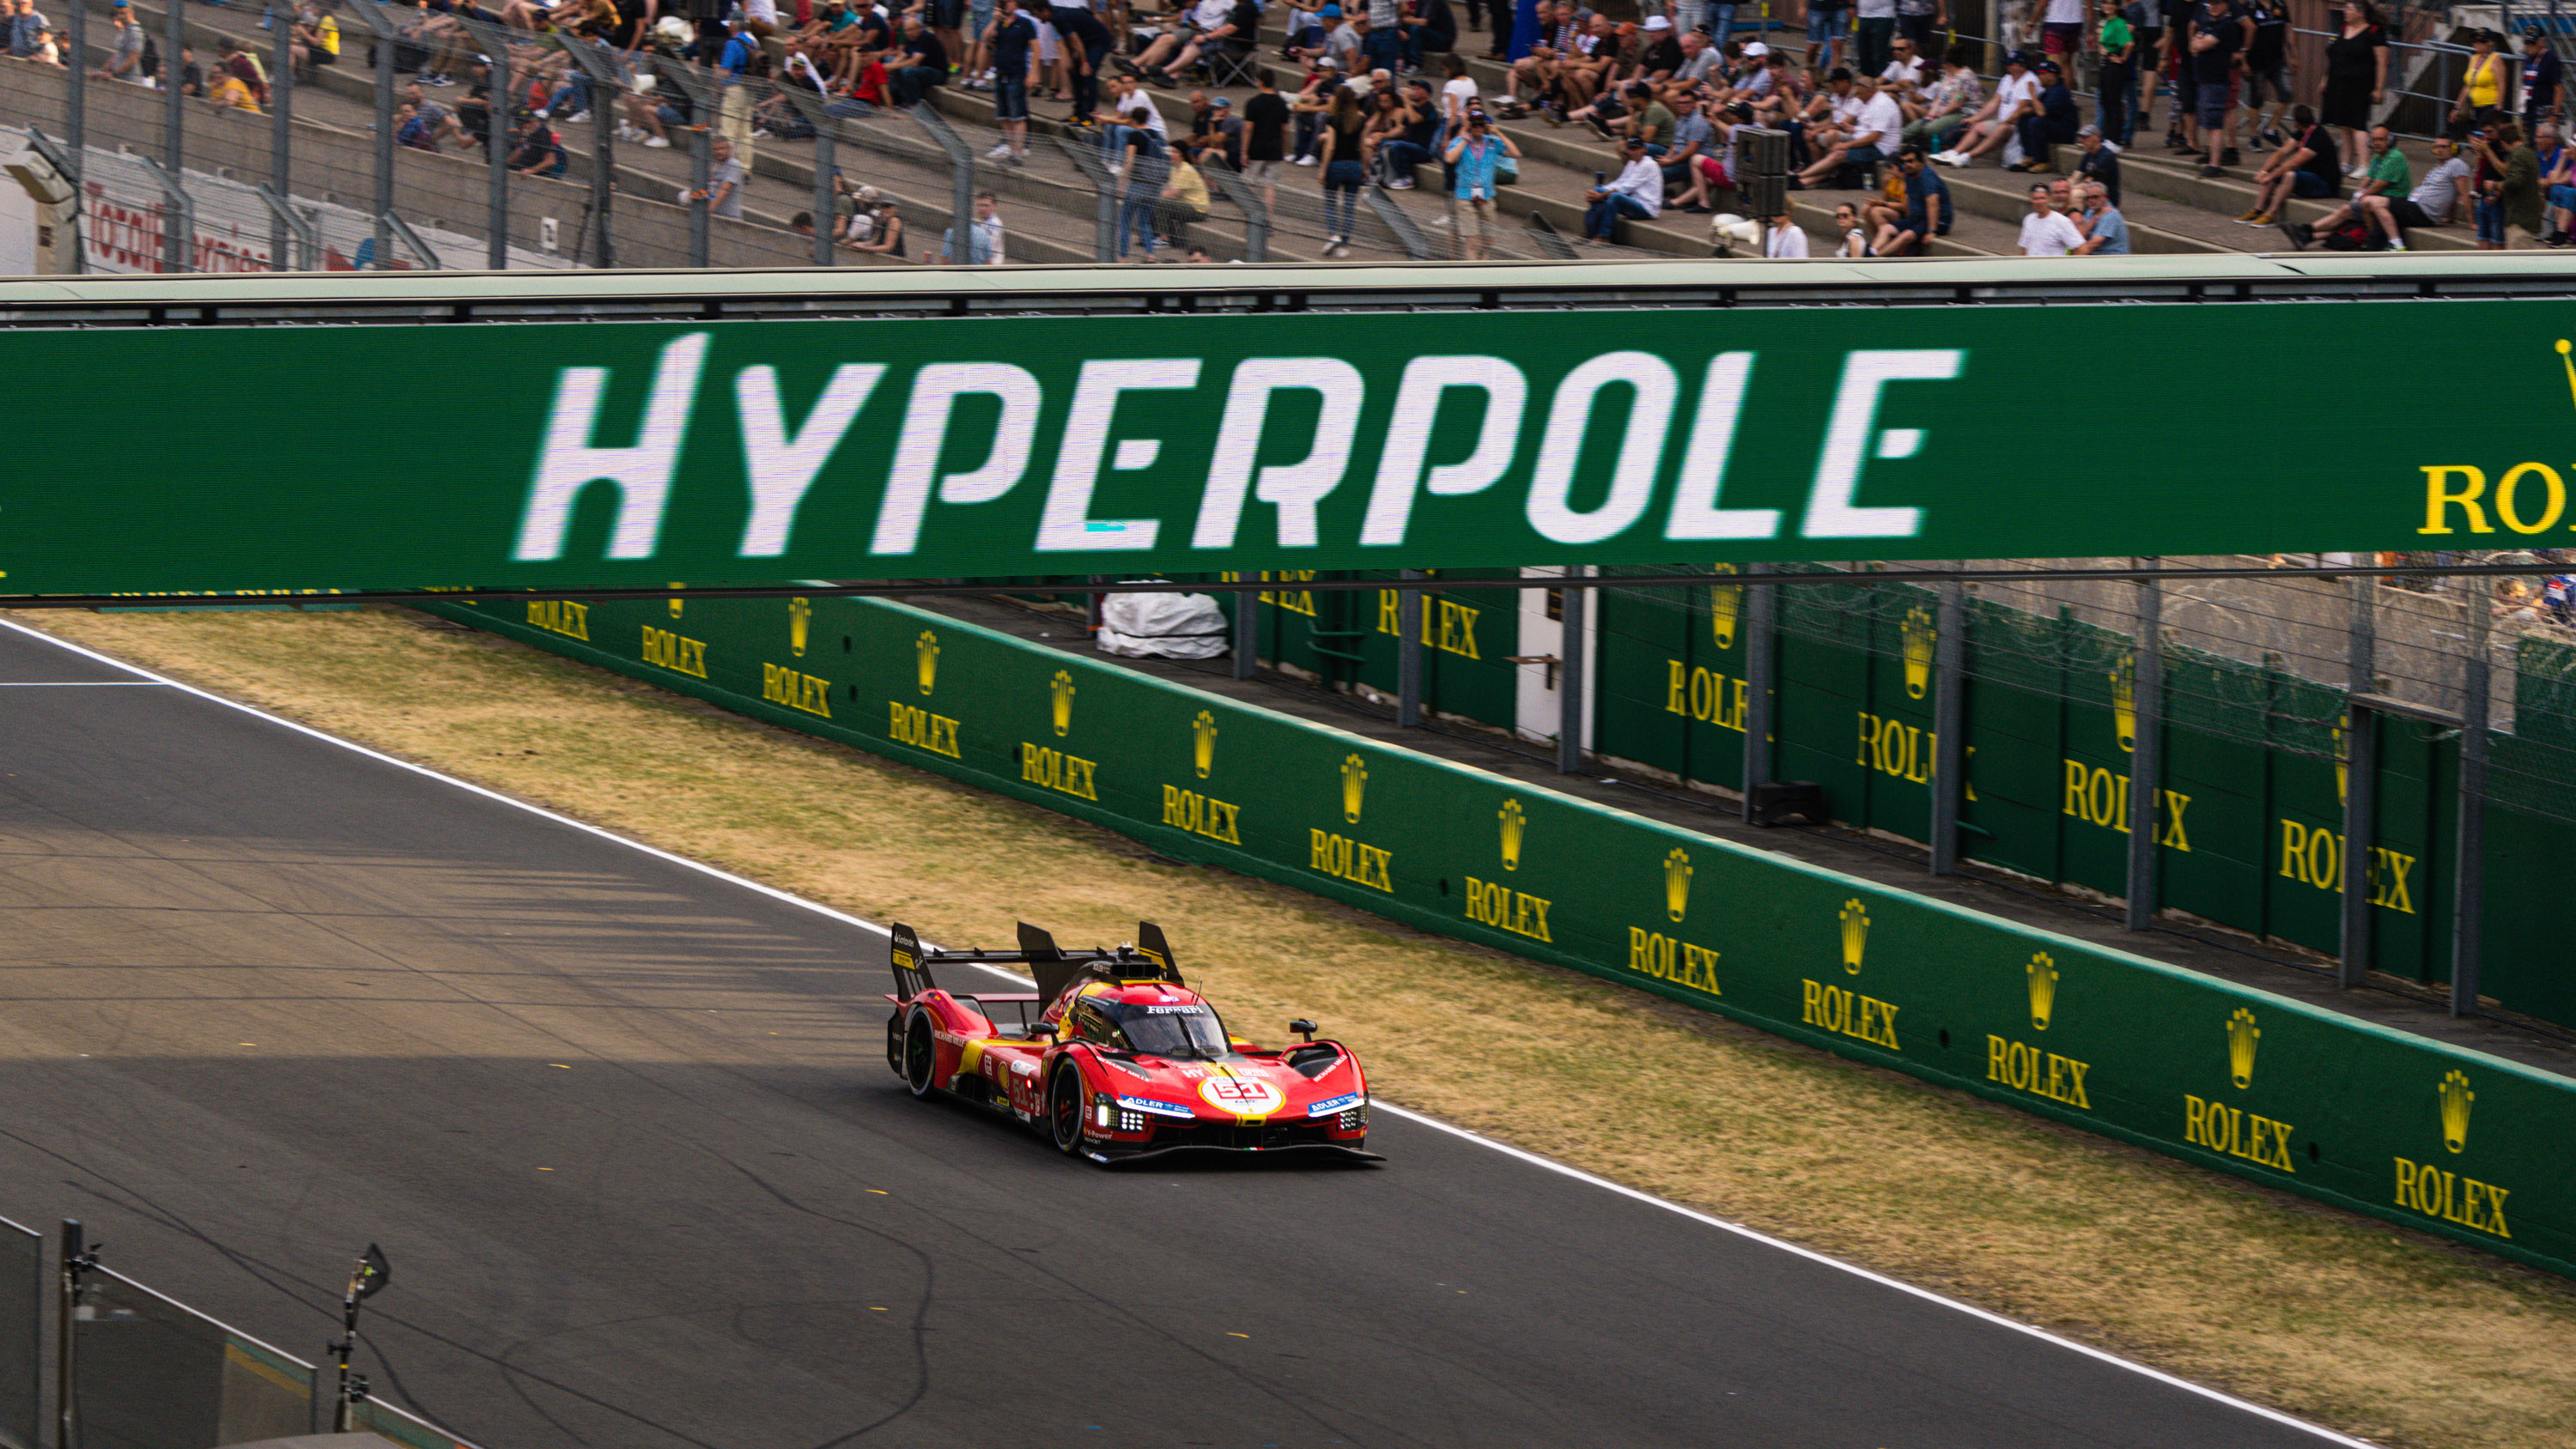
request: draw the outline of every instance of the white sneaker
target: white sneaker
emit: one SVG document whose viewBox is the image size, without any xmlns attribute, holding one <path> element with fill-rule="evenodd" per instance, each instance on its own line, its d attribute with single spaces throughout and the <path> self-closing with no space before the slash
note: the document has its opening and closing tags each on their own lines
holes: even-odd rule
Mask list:
<svg viewBox="0 0 2576 1449">
<path fill-rule="evenodd" d="M 1431 218 L 1426 224 L 1431 227 L 1438 228 L 1446 228 L 1454 225 L 1454 221 L 1446 215 Z"/>
<path fill-rule="evenodd" d="M 998 143 L 983 153 L 987 159 L 1000 159 L 1011 154 L 1007 143 Z"/>
<path fill-rule="evenodd" d="M 1410 179 L 1399 177 L 1388 182 L 1388 190 L 1408 190 L 1415 189 L 1417 183 Z"/>
<path fill-rule="evenodd" d="M 665 137 L 647 134 L 642 143 L 647 149 L 669 149 L 671 144 Z"/>
<path fill-rule="evenodd" d="M 1124 170 L 1124 162 L 1109 162 L 1106 169 L 1112 177 L 1122 177 Z"/>
<path fill-rule="evenodd" d="M 1317 164 L 1316 156 L 1311 155 L 1297 157 L 1293 164 L 1300 167 L 1311 167 Z"/>
</svg>

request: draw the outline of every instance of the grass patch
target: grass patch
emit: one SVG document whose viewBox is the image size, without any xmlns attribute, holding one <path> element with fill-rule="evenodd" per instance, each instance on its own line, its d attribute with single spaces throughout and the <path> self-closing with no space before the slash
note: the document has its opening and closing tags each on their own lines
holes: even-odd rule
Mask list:
<svg viewBox="0 0 2576 1449">
<path fill-rule="evenodd" d="M 1115 834 L 487 636 L 455 632 L 408 613 L 49 615 L 52 632 L 307 723 L 877 920 L 901 916 L 934 940 L 1004 943 L 1022 916 L 1079 945 L 1125 939 L 1141 910 L 1165 925 L 1191 974 L 1258 1040 L 1292 1015 L 1313 1015 L 1363 1053 L 1380 1095 L 1590 1170 L 2384 1444 L 2515 1449 L 2576 1442 L 2576 1287 L 2441 1240 L 2356 1217 L 1817 1051 L 1578 974 L 1420 933 L 1281 886 L 1161 860 Z"/>
</svg>

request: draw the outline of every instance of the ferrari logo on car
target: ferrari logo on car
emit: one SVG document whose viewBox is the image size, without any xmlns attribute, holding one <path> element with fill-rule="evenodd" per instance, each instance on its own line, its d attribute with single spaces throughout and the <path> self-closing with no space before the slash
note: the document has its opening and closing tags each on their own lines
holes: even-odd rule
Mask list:
<svg viewBox="0 0 2576 1449">
<path fill-rule="evenodd" d="M 1259 1078 L 1229 1077 L 1209 1077 L 1199 1084 L 1199 1094 L 1211 1107 L 1242 1117 L 1253 1118 L 1266 1117 L 1276 1112 L 1284 1103 L 1284 1096 L 1275 1086 Z"/>
</svg>

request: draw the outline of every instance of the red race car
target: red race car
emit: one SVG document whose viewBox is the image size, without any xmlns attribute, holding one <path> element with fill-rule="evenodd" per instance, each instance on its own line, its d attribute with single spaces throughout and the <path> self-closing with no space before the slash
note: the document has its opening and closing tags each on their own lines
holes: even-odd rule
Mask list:
<svg viewBox="0 0 2576 1449">
<path fill-rule="evenodd" d="M 1370 1161 L 1383 1160 L 1365 1150 L 1369 1103 L 1363 1072 L 1354 1054 L 1338 1042 L 1313 1040 L 1313 1022 L 1291 1022 L 1305 1042 L 1283 1050 L 1264 1049 L 1227 1035 L 1214 1007 L 1185 984 L 1159 927 L 1140 922 L 1136 944 L 1089 951 L 1061 951 L 1047 932 L 1022 923 L 1017 952 L 923 950 L 911 928 L 893 925 L 888 962 L 897 987 L 886 1029 L 887 1061 L 918 1098 L 944 1093 L 1015 1119 L 1049 1137 L 1061 1151 L 1103 1163 L 1126 1163 L 1177 1152 L 1324 1153 Z M 931 968 L 985 964 L 1025 969 L 1039 987 L 1033 994 L 941 989 Z"/>
</svg>

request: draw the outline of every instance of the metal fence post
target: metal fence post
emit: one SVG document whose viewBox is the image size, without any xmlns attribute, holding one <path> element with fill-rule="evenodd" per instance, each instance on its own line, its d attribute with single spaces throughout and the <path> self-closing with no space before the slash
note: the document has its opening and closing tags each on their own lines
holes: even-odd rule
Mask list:
<svg viewBox="0 0 2576 1449">
<path fill-rule="evenodd" d="M 487 163 L 487 266 L 495 272 L 508 269 L 510 142 L 510 121 L 513 110 L 508 46 L 491 45 L 491 83 L 486 126 Z"/>
<path fill-rule="evenodd" d="M 164 269 L 170 271 L 186 271 L 193 248 L 194 218 L 191 199 L 174 175 L 147 156 L 137 156 L 138 160 L 161 192 L 164 223 Z M 180 238 L 180 256 L 173 260 L 169 240 L 173 236 Z"/>
<path fill-rule="evenodd" d="M 1422 645 L 1424 600 L 1421 591 L 1399 583 L 1397 592 L 1398 664 L 1398 690 L 1397 725 L 1401 728 L 1417 727 L 1421 724 L 1424 684 L 1424 657 Z M 1400 580 L 1416 580 L 1426 577 L 1421 570 L 1400 570 Z"/>
<path fill-rule="evenodd" d="M 1585 591 L 1573 585 L 1586 574 L 1585 565 L 1572 565 L 1565 568 L 1562 596 L 1559 688 L 1560 708 L 1556 768 L 1561 775 L 1580 772 L 1584 753 L 1585 686 Z"/>
<path fill-rule="evenodd" d="M 2490 606 L 2483 580 L 2461 579 L 2466 606 L 2462 720 L 2458 774 L 2458 817 L 2454 879 L 2450 1012 L 2454 1017 L 2477 1014 L 2481 964 L 2483 885 L 2483 830 L 2485 811 L 2489 703 L 2488 646 Z"/>
<path fill-rule="evenodd" d="M 2348 580 L 2354 589 L 2347 640 L 2348 687 L 2346 716 L 2343 728 L 2344 768 L 2342 887 L 2338 984 L 2348 988 L 2362 985 L 2371 969 L 2369 866 L 2376 834 L 2376 714 L 2360 701 L 2375 690 L 2376 579 L 2356 576 Z"/>
<path fill-rule="evenodd" d="M 827 117 L 817 128 L 812 212 L 814 220 L 813 263 L 819 267 L 832 267 L 836 262 L 833 232 L 837 224 L 837 146 L 833 132 L 834 120 Z"/>
<path fill-rule="evenodd" d="M 1940 585 L 1936 618 L 1934 722 L 1935 740 L 1931 790 L 1930 874 L 1953 874 L 1958 866 L 1959 809 L 1962 797 L 1964 712 L 1965 586 L 1957 581 Z"/>
<path fill-rule="evenodd" d="M 56 1386 L 56 1449 L 77 1449 L 81 1441 L 77 1419 L 75 1326 L 79 1291 L 79 1276 L 90 1259 L 81 1221 L 65 1219 L 61 1223 L 58 1287 Z M 170 74 L 175 75 L 175 55 L 169 59 Z M 175 10 L 182 0 L 169 0 Z"/>
<path fill-rule="evenodd" d="M 173 185 L 184 173 L 183 117 L 185 99 L 178 84 L 165 84 L 163 165 Z M 184 218 L 165 217 L 163 229 L 163 270 L 176 273 L 189 270 L 194 231 Z M 183 73 L 180 60 L 185 27 L 184 0 L 166 0 L 163 66 L 165 80 L 174 81 Z M 86 67 L 85 55 L 75 64 Z"/>
<path fill-rule="evenodd" d="M 705 194 L 711 189 L 711 149 L 715 116 L 720 114 L 724 99 L 722 89 L 705 71 L 674 57 L 659 57 L 656 63 L 661 73 L 679 86 L 691 102 L 691 190 L 696 196 L 689 204 L 688 266 L 702 268 L 710 265 L 712 203 Z M 819 136 L 823 124 L 809 110 L 806 118 L 816 121 Z"/>
<path fill-rule="evenodd" d="M 1062 150 L 1095 189 L 1095 262 L 1111 265 L 1115 260 L 1118 213 L 1115 193 L 1120 178 L 1108 171 L 1098 143 L 1088 136 L 1078 138 L 1058 135 L 1055 139 Z"/>
<path fill-rule="evenodd" d="M 278 196 L 291 195 L 291 125 L 295 82 L 292 61 L 294 13 L 291 9 L 275 24 L 276 38 L 271 66 L 271 105 L 272 121 L 270 185 Z M 272 271 L 289 271 L 288 256 L 293 235 L 281 216 L 273 211 L 271 229 Z"/>
<path fill-rule="evenodd" d="M 1257 675 L 1259 591 L 1237 590 L 1234 595 L 1236 603 L 1232 623 L 1233 645 L 1233 678 L 1250 679 Z"/>
<path fill-rule="evenodd" d="M 950 265 L 971 264 L 973 255 L 974 195 L 973 152 L 926 99 L 908 109 L 907 114 L 935 140 L 949 161 L 952 198 L 951 241 L 945 257 Z"/>
<path fill-rule="evenodd" d="M 2161 800 L 2162 681 L 2161 582 L 2149 576 L 2138 583 L 2138 635 L 2132 673 L 2134 737 L 2129 790 L 2125 929 L 2137 931 L 2149 930 L 2157 914 L 2159 885 L 2156 830 Z M 2142 571 L 2160 568 L 2159 558 L 2148 557 L 2137 560 Z"/>
<path fill-rule="evenodd" d="M 1771 769 L 1770 740 L 1773 715 L 1773 680 L 1779 600 L 1776 586 L 1746 588 L 1746 657 L 1744 666 L 1748 685 L 1743 752 L 1743 819 L 1755 824 L 1755 789 L 1766 781 Z M 1755 562 L 1746 567 L 1750 576 L 1774 572 L 1771 563 Z"/>
<path fill-rule="evenodd" d="M 377 269 L 385 269 L 392 245 L 391 234 L 383 219 L 394 211 L 393 150 L 394 77 L 398 46 L 396 30 L 383 13 L 379 0 L 360 0 L 348 8 L 362 18 L 374 35 L 375 76 L 374 99 L 375 105 L 372 212 L 377 219 L 373 228 L 370 264 Z M 506 109 L 506 98 L 495 95 L 495 101 Z M 182 1 L 170 0 L 175 7 Z"/>
<path fill-rule="evenodd" d="M 71 66 L 66 96 L 65 143 L 68 153 L 78 163 L 85 163 L 86 125 L 86 4 L 76 3 L 67 7 L 69 36 L 75 60 Z M 87 197 L 79 174 L 86 164 L 80 164 L 68 179 L 73 182 L 72 223 L 74 230 L 74 273 L 86 271 L 86 247 L 81 235 Z"/>
</svg>

